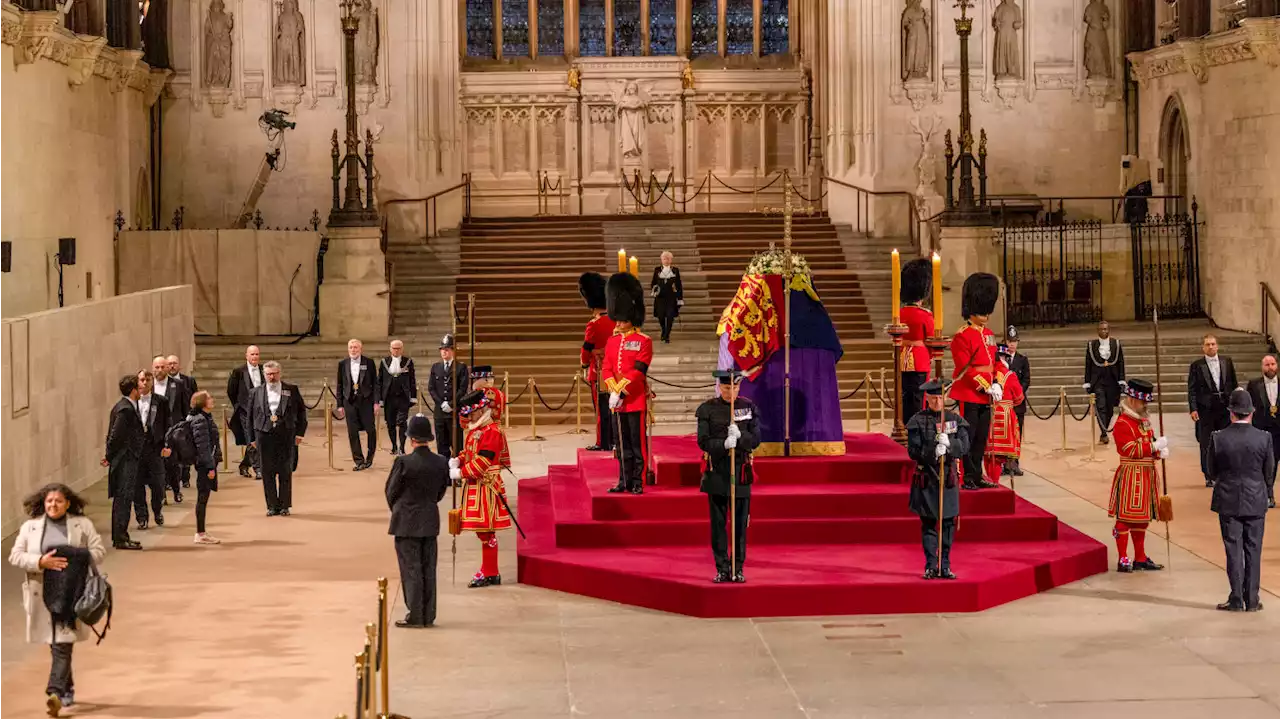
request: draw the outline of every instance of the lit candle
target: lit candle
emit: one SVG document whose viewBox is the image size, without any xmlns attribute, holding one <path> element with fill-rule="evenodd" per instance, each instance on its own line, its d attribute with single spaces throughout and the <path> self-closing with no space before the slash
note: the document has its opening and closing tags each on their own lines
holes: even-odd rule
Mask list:
<svg viewBox="0 0 1280 719">
<path fill-rule="evenodd" d="M 627 257 L 625 249 L 618 249 L 618 272 L 627 272 Z"/>
<path fill-rule="evenodd" d="M 630 274 L 637 278 L 639 277 L 639 271 L 638 258 L 634 256 L 631 256 L 629 262 Z"/>
<path fill-rule="evenodd" d="M 892 324 L 897 325 L 900 321 L 900 305 L 901 279 L 900 256 L 899 252 L 896 248 L 892 250 L 891 258 L 892 310 Z"/>
<path fill-rule="evenodd" d="M 933 310 L 935 325 L 935 336 L 942 336 L 943 332 L 943 313 L 942 282 L 941 259 L 937 252 L 933 252 L 932 258 L 933 300 Z"/>
</svg>

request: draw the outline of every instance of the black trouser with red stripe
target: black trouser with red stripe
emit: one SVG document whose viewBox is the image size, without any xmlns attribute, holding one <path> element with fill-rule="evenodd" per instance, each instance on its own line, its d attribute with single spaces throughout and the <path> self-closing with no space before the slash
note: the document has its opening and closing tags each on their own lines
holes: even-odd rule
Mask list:
<svg viewBox="0 0 1280 719">
<path fill-rule="evenodd" d="M 633 491 L 643 489 L 647 459 L 645 411 L 623 412 L 613 412 L 615 420 L 620 426 L 621 433 L 618 439 L 621 455 L 618 486 Z"/>
<path fill-rule="evenodd" d="M 960 402 L 961 415 L 969 425 L 970 450 L 963 462 L 963 484 L 968 485 L 976 484 L 983 480 L 983 461 L 989 434 L 991 415 L 991 406 L 987 404 L 981 404 L 966 402 Z M 997 477 L 989 481 L 998 481 Z"/>
<path fill-rule="evenodd" d="M 593 403 L 596 416 L 597 439 L 596 446 L 604 450 L 611 450 L 614 446 L 614 433 L 615 421 L 613 417 L 613 412 L 609 407 L 609 400 L 610 394 L 606 392 L 593 393 L 594 399 Z"/>
</svg>

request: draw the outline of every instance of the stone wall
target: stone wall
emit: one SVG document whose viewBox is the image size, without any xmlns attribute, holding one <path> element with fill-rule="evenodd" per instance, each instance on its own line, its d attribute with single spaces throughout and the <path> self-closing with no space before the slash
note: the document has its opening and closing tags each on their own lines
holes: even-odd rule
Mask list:
<svg viewBox="0 0 1280 719">
<path fill-rule="evenodd" d="M 1259 281 L 1268 281 L 1274 290 L 1280 286 L 1280 90 L 1280 19 L 1244 19 L 1242 28 L 1201 39 L 1182 41 L 1133 56 L 1141 90 L 1141 154 L 1151 159 L 1155 193 L 1168 192 L 1174 179 L 1170 164 L 1170 120 L 1176 111 L 1182 131 L 1188 139 L 1185 189 L 1198 200 L 1199 217 L 1207 224 L 1199 242 L 1204 307 L 1216 323 L 1227 328 L 1260 331 Z"/>
<path fill-rule="evenodd" d="M 118 383 L 122 376 L 148 366 L 156 354 L 178 354 L 188 368 L 195 361 L 191 286 L 181 286 L 136 293 L 80 305 L 4 319 L 0 341 L 0 372 L 4 378 L 0 411 L 0 428 L 3 438 L 0 531 L 7 537 L 22 520 L 21 499 L 45 483 L 61 482 L 79 491 L 104 477 L 107 470 L 100 466 L 110 409 L 119 398 Z"/>
<path fill-rule="evenodd" d="M 58 12 L 24 12 L 5 2 L 3 9 L 3 48 L 0 52 L 0 84 L 3 108 L 3 239 L 13 242 L 13 272 L 2 275 L 3 311 L 5 318 L 57 307 L 57 268 L 54 263 L 59 237 L 77 237 L 77 265 L 64 268 L 65 302 L 70 305 L 115 294 L 112 241 L 115 213 L 122 209 L 131 224 L 150 223 L 150 190 L 148 182 L 148 101 L 154 101 L 168 71 L 153 72 L 139 60 L 141 52 L 106 48 L 104 38 L 78 37 L 58 25 Z"/>
</svg>

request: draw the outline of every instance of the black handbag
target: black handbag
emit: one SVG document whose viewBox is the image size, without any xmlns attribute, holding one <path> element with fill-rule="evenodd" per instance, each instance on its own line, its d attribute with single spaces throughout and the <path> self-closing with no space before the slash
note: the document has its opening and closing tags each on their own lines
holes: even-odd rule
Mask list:
<svg viewBox="0 0 1280 719">
<path fill-rule="evenodd" d="M 98 638 L 97 644 L 101 643 L 110 627 L 113 605 L 112 587 L 96 566 L 91 566 L 90 572 L 85 581 L 84 587 L 74 606 L 76 617 L 90 628 Z M 105 617 L 106 621 L 100 633 L 94 626 Z"/>
</svg>

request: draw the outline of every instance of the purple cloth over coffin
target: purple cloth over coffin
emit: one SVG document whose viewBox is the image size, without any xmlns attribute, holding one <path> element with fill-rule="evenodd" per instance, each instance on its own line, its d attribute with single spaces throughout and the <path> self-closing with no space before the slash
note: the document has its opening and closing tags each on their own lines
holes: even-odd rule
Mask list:
<svg viewBox="0 0 1280 719">
<path fill-rule="evenodd" d="M 793 347 L 791 351 L 792 374 L 791 411 L 792 455 L 810 454 L 805 445 L 815 443 L 832 443 L 836 446 L 843 446 L 844 437 L 835 367 L 837 359 L 836 353 L 823 349 Z M 764 443 L 783 444 L 785 432 L 785 354 L 780 351 L 768 360 L 757 378 L 743 382 L 740 394 L 756 403 L 760 411 L 758 419 Z M 727 347 L 728 335 L 721 335 L 718 368 L 723 370 L 734 366 L 733 358 Z"/>
</svg>

